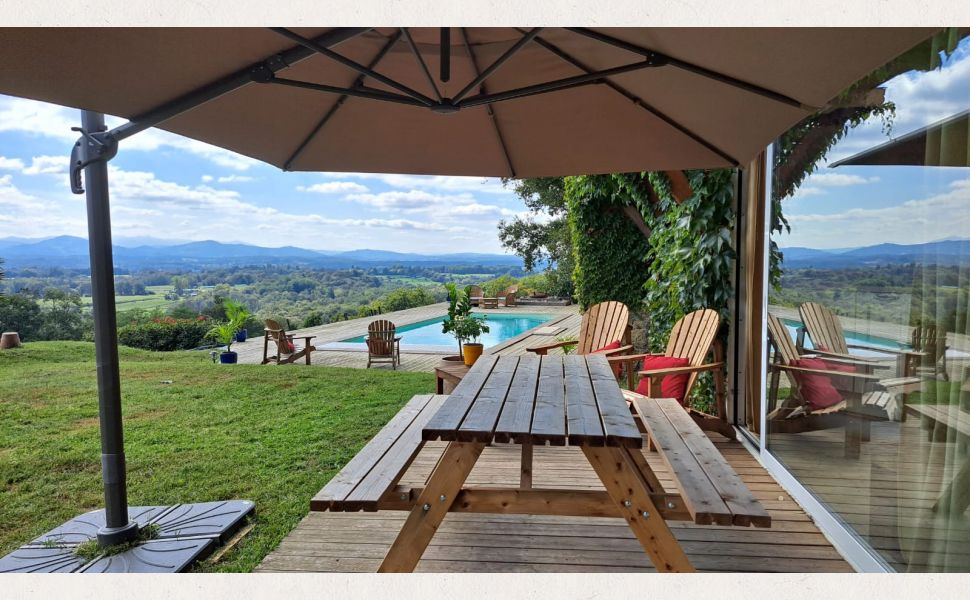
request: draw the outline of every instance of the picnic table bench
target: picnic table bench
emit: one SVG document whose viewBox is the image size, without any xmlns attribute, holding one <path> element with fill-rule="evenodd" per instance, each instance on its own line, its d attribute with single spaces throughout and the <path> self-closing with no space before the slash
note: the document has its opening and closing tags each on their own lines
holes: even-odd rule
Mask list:
<svg viewBox="0 0 970 600">
<path fill-rule="evenodd" d="M 702 431 L 674 399 L 632 398 L 639 426 L 618 387 L 607 361 L 601 356 L 483 356 L 450 395 L 416 395 L 311 501 L 311 510 L 349 511 L 406 510 L 411 512 L 381 566 L 381 572 L 413 571 L 447 512 L 466 512 L 624 518 L 659 571 L 693 572 L 693 567 L 667 526 L 666 520 L 691 521 L 698 524 L 770 527 L 771 518 Z M 604 485 L 604 490 L 533 488 L 532 483 L 533 445 L 578 446 Z M 495 442 L 522 445 L 519 487 L 465 487 L 465 481 L 485 447 Z M 436 440 L 449 442 L 424 487 L 399 486 L 399 481 L 426 442 Z M 678 491 L 665 490 L 645 457 L 640 426 L 665 463 Z"/>
</svg>

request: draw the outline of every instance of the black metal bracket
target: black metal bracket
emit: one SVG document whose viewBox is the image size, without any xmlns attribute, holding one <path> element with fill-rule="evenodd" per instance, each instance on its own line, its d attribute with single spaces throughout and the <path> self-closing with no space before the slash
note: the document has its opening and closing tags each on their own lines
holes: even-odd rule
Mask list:
<svg viewBox="0 0 970 600">
<path fill-rule="evenodd" d="M 82 182 L 82 172 L 88 165 L 98 162 L 108 162 L 117 154 L 118 146 L 117 140 L 106 131 L 96 132 L 90 132 L 80 127 L 71 127 L 72 131 L 80 132 L 81 136 L 72 148 L 70 164 L 70 181 L 71 189 L 74 194 L 83 194 L 84 190 Z"/>
</svg>

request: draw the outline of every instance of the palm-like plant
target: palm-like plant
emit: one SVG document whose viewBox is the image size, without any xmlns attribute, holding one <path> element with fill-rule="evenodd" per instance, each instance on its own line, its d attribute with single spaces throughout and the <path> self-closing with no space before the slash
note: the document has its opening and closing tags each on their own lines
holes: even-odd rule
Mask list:
<svg viewBox="0 0 970 600">
<path fill-rule="evenodd" d="M 208 333 L 218 341 L 226 346 L 226 353 L 231 352 L 231 345 L 235 338 L 236 333 L 241 329 L 243 325 L 250 315 L 250 313 L 243 304 L 230 299 L 225 299 L 224 306 L 228 321 L 215 326 Z"/>
</svg>

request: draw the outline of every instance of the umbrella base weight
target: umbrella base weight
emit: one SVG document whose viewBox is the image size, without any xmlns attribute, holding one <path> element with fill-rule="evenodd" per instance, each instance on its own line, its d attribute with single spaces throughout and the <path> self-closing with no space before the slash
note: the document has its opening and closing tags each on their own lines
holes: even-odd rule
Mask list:
<svg viewBox="0 0 970 600">
<path fill-rule="evenodd" d="M 99 551 L 93 556 L 76 552 L 79 546 L 97 539 L 99 531 L 105 528 L 104 509 L 83 514 L 42 535 L 0 559 L 0 573 L 86 572 L 91 573 L 111 572 L 146 573 L 181 572 L 189 568 L 193 563 L 206 557 L 238 531 L 254 509 L 254 504 L 246 500 L 235 500 L 165 506 L 129 507 L 129 519 L 141 529 L 151 525 L 157 534 L 150 539 L 135 542 L 120 552 Z"/>
</svg>

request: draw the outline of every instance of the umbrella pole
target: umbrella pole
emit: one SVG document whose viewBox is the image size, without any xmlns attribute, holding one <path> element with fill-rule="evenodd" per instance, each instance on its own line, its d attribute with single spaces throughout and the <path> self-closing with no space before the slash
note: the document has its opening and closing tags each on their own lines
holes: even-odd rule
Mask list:
<svg viewBox="0 0 970 600">
<path fill-rule="evenodd" d="M 107 163 L 113 154 L 91 137 L 106 130 L 103 113 L 82 110 L 82 132 L 86 134 L 79 142 L 85 161 L 84 172 L 90 258 L 100 423 L 102 475 L 104 487 L 106 525 L 97 531 L 98 546 L 105 547 L 132 541 L 138 536 L 138 524 L 129 519 L 126 484 L 126 468 L 123 444 L 119 363 L 117 343 L 116 316 Z"/>
</svg>

